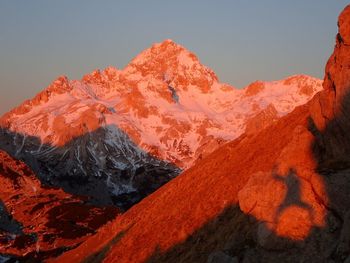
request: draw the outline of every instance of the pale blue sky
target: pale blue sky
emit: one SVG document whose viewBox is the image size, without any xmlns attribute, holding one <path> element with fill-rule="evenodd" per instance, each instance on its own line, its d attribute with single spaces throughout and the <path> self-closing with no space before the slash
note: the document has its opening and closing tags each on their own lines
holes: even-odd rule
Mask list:
<svg viewBox="0 0 350 263">
<path fill-rule="evenodd" d="M 212 68 L 217 74 L 220 80 L 237 87 L 242 87 L 257 79 L 266 80 L 280 79 L 293 74 L 303 73 L 322 78 L 325 63 L 332 51 L 337 30 L 336 24 L 338 15 L 348 2 L 343 0 L 219 0 L 215 1 L 203 0 L 143 0 L 113 1 L 65 0 L 54 1 L 40 0 L 0 0 L 0 115 L 20 103 L 25 99 L 32 97 L 59 75 L 65 75 L 73 79 L 79 79 L 85 74 L 97 68 L 104 68 L 110 65 L 122 68 L 138 53 L 152 44 L 170 38 L 197 54 L 202 63 Z"/>
</svg>

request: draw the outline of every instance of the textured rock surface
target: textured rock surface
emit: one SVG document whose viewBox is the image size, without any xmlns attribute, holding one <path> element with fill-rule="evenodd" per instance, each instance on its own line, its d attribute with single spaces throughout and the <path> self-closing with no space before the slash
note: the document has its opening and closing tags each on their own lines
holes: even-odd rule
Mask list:
<svg viewBox="0 0 350 263">
<path fill-rule="evenodd" d="M 323 133 L 319 137 L 318 144 L 319 158 L 322 158 L 324 162 L 331 162 L 335 164 L 344 163 L 349 163 L 350 143 L 350 134 L 347 132 L 350 128 L 350 85 L 349 81 L 350 77 L 350 48 L 348 41 L 350 33 L 349 29 L 350 17 L 350 7 L 347 7 L 339 18 L 339 32 L 337 36 L 335 49 L 326 66 L 326 73 L 324 81 L 324 91 L 319 94 L 319 99 L 313 100 L 312 109 L 312 117 L 317 130 L 316 132 Z"/>
<path fill-rule="evenodd" d="M 324 219 L 325 209 L 323 205 L 318 203 L 312 189 L 312 185 L 304 179 L 298 177 L 294 170 L 285 175 L 271 174 L 264 174 L 260 173 L 252 175 L 247 183 L 242 190 L 238 193 L 239 205 L 241 209 L 244 213 L 252 215 L 267 223 L 261 226 L 269 230 L 264 231 L 259 227 L 259 233 L 265 233 L 272 232 L 272 236 L 276 235 L 296 240 L 304 240 L 310 233 L 311 228 L 317 226 L 321 227 L 324 223 Z M 276 244 L 269 244 L 266 238 L 269 238 L 264 234 L 258 234 L 259 244 L 270 249 L 276 248 Z"/>
<path fill-rule="evenodd" d="M 274 106 L 271 103 L 268 107 L 260 112 L 252 118 L 248 120 L 247 120 L 245 132 L 251 134 L 251 133 L 255 133 L 265 128 L 269 125 L 276 121 L 279 118 L 278 113 Z"/>
<path fill-rule="evenodd" d="M 119 210 L 111 207 L 101 208 L 86 204 L 86 200 L 78 197 L 74 197 L 58 189 L 43 187 L 30 169 L 22 162 L 14 159 L 4 152 L 0 151 L 0 183 L 1 187 L 0 198 L 0 254 L 8 254 L 23 260 L 28 260 L 39 261 L 46 258 L 55 256 L 70 248 L 74 247 L 83 241 L 99 227 L 116 216 Z"/>
<path fill-rule="evenodd" d="M 213 253 L 209 255 L 207 263 L 238 263 L 238 259 L 237 258 L 233 258 L 224 253 L 220 251 L 218 252 L 213 252 Z"/>
</svg>

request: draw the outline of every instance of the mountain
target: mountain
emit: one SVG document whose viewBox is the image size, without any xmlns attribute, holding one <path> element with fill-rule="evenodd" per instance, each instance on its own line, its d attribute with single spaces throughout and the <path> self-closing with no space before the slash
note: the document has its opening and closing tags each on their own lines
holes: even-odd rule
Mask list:
<svg viewBox="0 0 350 263">
<path fill-rule="evenodd" d="M 48 87 L 32 99 L 25 102 L 0 118 L 1 134 L 0 147 L 20 159 L 25 160 L 45 184 L 61 187 L 71 193 L 92 196 L 97 204 L 113 204 L 126 209 L 195 163 L 197 159 L 203 158 L 224 143 L 234 139 L 243 133 L 261 129 L 293 110 L 296 106 L 306 103 L 321 87 L 322 81 L 314 78 L 302 75 L 290 77 L 284 80 L 269 82 L 257 81 L 243 89 L 239 89 L 220 83 L 214 72 L 201 64 L 195 55 L 171 40 L 165 40 L 144 51 L 135 58 L 122 70 L 110 67 L 102 71 L 97 70 L 84 76 L 81 81 L 71 80 L 64 76 L 59 77 Z"/>
<path fill-rule="evenodd" d="M 114 207 L 106 207 L 102 208 L 87 204 L 86 199 L 68 194 L 60 189 L 47 187 L 43 186 L 36 177 L 29 167 L 22 162 L 11 157 L 0 150 L 0 183 L 1 187 L 0 196 L 0 262 L 7 262 L 6 258 L 15 258 L 24 262 L 29 262 L 25 260 L 39 261 L 46 258 L 54 257 L 67 250 L 75 247 L 87 238 L 89 234 L 95 233 L 96 229 L 116 216 L 120 211 Z"/>
<path fill-rule="evenodd" d="M 348 131 L 350 127 L 350 101 L 349 97 L 350 85 L 350 5 L 341 14 L 338 21 L 339 30 L 334 51 L 327 64 L 323 88 L 311 101 L 279 119 L 264 129 L 254 133 L 246 133 L 216 150 L 174 179 L 134 206 L 75 249 L 64 254 L 51 262 L 166 262 L 350 262 L 350 139 Z M 272 107 L 267 115 L 274 115 Z"/>
</svg>

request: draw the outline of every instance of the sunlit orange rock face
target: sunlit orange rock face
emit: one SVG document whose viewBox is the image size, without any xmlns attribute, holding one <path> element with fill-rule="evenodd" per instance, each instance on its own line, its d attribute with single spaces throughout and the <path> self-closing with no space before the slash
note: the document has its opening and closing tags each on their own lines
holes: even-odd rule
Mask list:
<svg viewBox="0 0 350 263">
<path fill-rule="evenodd" d="M 15 256 L 23 259 L 40 260 L 58 255 L 67 249 L 74 247 L 83 241 L 99 227 L 117 215 L 118 211 L 116 208 L 100 208 L 86 204 L 86 200 L 68 194 L 61 190 L 42 186 L 31 170 L 22 162 L 14 159 L 4 152 L 0 151 L 0 181 L 1 187 L 0 196 L 0 200 L 3 206 L 0 210 L 0 253 Z"/>
<path fill-rule="evenodd" d="M 341 158 L 343 162 L 349 162 L 350 145 L 348 135 L 348 131 L 350 127 L 349 116 L 350 103 L 349 94 L 350 64 L 349 33 L 350 7 L 347 7 L 339 18 L 339 32 L 336 39 L 335 51 L 328 61 L 326 69 L 326 73 L 324 81 L 324 91 L 318 95 L 319 99 L 314 101 L 312 105 L 313 109 L 312 117 L 317 130 L 323 133 L 322 140 L 322 147 L 325 153 L 321 156 L 325 161 L 334 162 Z"/>
<path fill-rule="evenodd" d="M 248 96 L 253 96 L 257 94 L 263 90 L 264 90 L 264 83 L 260 81 L 257 81 L 251 84 L 247 87 L 246 86 L 245 95 Z"/>
<path fill-rule="evenodd" d="M 267 108 L 261 111 L 256 115 L 250 119 L 247 120 L 245 132 L 249 134 L 254 133 L 263 129 L 268 126 L 275 121 L 278 120 L 278 113 L 274 106 L 271 103 Z"/>
<path fill-rule="evenodd" d="M 98 256 L 102 257 L 104 262 L 144 262 L 150 258 L 169 253 L 173 249 L 181 251 L 181 245 L 190 242 L 208 245 L 215 232 L 208 233 L 203 239 L 191 240 L 210 222 L 214 223 L 226 207 L 238 207 L 256 224 L 245 233 L 253 232 L 253 239 L 245 242 L 240 253 L 233 255 L 243 262 L 256 262 L 247 260 L 252 255 L 261 262 L 343 262 L 350 259 L 349 224 L 350 196 L 349 163 L 345 163 L 343 154 L 348 152 L 350 139 L 344 128 L 350 125 L 349 112 L 347 95 L 350 89 L 350 46 L 347 44 L 350 38 L 350 6 L 344 10 L 339 19 L 339 34 L 334 52 L 327 64 L 324 88 L 310 103 L 297 108 L 292 112 L 261 131 L 247 135 L 243 135 L 208 156 L 132 208 L 109 225 L 100 229 L 99 233 L 90 238 L 76 249 L 62 255 L 56 261 L 78 262 Z M 203 259 L 198 261 L 187 255 L 177 255 L 178 261 L 169 259 L 163 262 L 205 262 Z M 238 230 L 245 225 L 241 222 L 233 222 L 230 227 Z M 247 236 L 239 236 L 236 241 L 243 239 Z M 332 157 L 331 163 L 326 157 Z"/>
<path fill-rule="evenodd" d="M 266 222 L 265 227 L 276 234 L 278 236 L 287 238 L 293 240 L 303 240 L 308 237 L 313 227 L 323 227 L 326 213 L 324 206 L 317 201 L 312 188 L 313 186 L 306 180 L 299 177 L 295 171 L 291 170 L 286 175 L 270 174 L 265 174 L 259 173 L 252 175 L 247 183 L 244 187 L 238 194 L 240 208 L 244 212 L 251 215 L 260 220 Z"/>
</svg>

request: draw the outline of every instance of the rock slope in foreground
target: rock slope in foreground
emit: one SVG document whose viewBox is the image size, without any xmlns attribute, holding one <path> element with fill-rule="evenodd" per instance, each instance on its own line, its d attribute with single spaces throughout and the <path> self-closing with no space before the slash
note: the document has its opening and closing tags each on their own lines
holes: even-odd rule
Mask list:
<svg viewBox="0 0 350 263">
<path fill-rule="evenodd" d="M 349 112 L 350 106 L 349 94 L 350 88 L 350 5 L 341 14 L 339 20 L 339 32 L 334 52 L 327 64 L 323 90 L 306 105 L 298 107 L 294 111 L 260 132 L 249 135 L 244 135 L 222 147 L 133 207 L 120 217 L 100 229 L 98 233 L 75 249 L 62 255 L 55 262 L 79 262 L 97 259 L 102 262 L 205 262 L 221 262 L 224 258 L 230 262 L 323 262 L 348 262 L 350 258 L 350 166 Z"/>
</svg>

